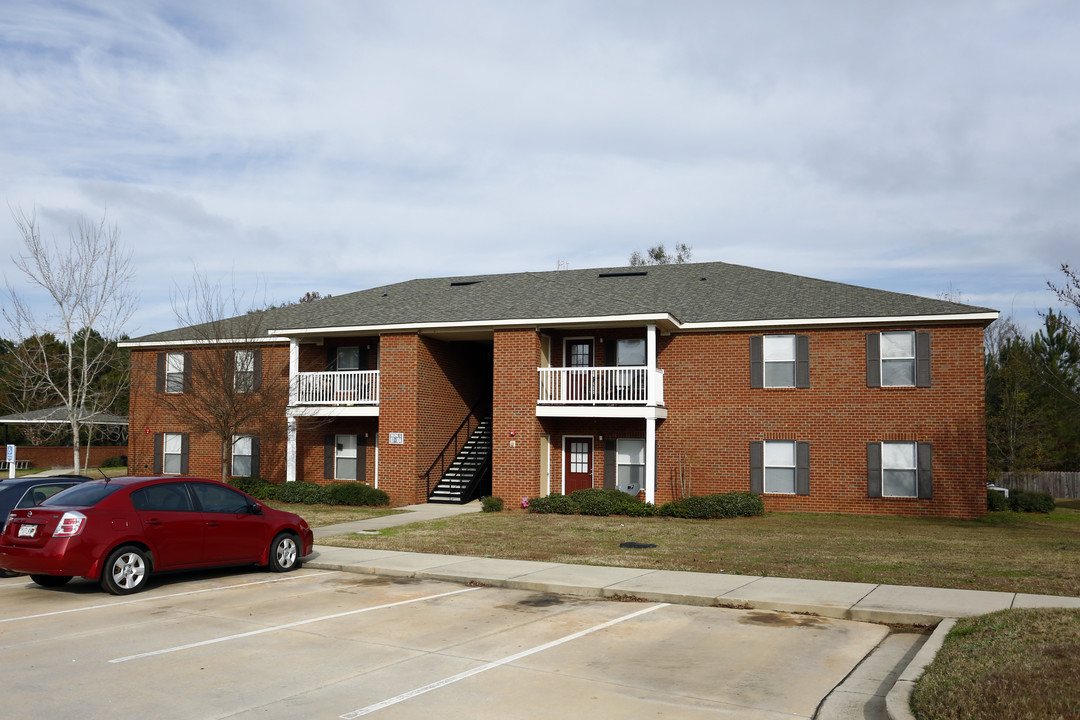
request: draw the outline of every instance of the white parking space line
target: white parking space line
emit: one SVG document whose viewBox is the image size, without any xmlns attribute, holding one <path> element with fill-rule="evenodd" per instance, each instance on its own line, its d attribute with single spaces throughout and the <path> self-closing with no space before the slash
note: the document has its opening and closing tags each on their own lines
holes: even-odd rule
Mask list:
<svg viewBox="0 0 1080 720">
<path fill-rule="evenodd" d="M 335 573 L 339 571 L 326 571 L 322 572 L 300 575 L 293 575 L 260 581 L 170 594 L 150 597 L 145 596 L 136 599 L 55 611 L 17 617 L 0 619 L 0 624 L 20 621 L 115 607 L 125 605 L 169 599 L 180 597 L 273 583 L 312 578 Z"/>
<path fill-rule="evenodd" d="M 429 692 L 532 655 L 640 616 L 668 606 L 668 603 L 662 603 L 591 627 L 538 646 L 477 667 L 401 694 L 397 696 L 339 716 L 343 720 L 350 720 L 391 706 Z"/>
<path fill-rule="evenodd" d="M 481 589 L 480 587 L 470 587 L 463 589 L 375 606 L 318 617 L 227 636 L 219 637 L 199 642 L 108 660 L 114 664 L 168 654 L 194 648 L 225 642 L 292 628 L 333 619 L 435 599 L 459 594 Z"/>
</svg>

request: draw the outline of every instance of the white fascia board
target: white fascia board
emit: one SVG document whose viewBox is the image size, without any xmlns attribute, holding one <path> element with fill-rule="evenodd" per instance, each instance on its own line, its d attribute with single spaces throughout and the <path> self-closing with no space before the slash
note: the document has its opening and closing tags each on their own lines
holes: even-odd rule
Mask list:
<svg viewBox="0 0 1080 720">
<path fill-rule="evenodd" d="M 286 409 L 286 417 L 379 417 L 379 405 L 371 406 L 291 406 Z"/>
<path fill-rule="evenodd" d="M 273 345 L 286 345 L 286 339 L 275 337 L 266 338 L 246 338 L 187 340 L 144 342 L 118 342 L 117 346 L 123 348 L 151 348 L 174 347 L 186 347 L 216 345 L 258 344 Z"/>
<path fill-rule="evenodd" d="M 684 323 L 679 326 L 680 331 L 695 331 L 791 327 L 833 327 L 856 326 L 905 325 L 954 324 L 980 322 L 992 322 L 998 319 L 1000 313 L 994 312 L 940 315 L 828 318 L 775 319 L 710 323 Z"/>
<path fill-rule="evenodd" d="M 565 418 L 616 418 L 639 419 L 666 419 L 668 415 L 666 407 L 640 406 L 594 406 L 572 405 L 536 405 L 536 417 Z"/>
<path fill-rule="evenodd" d="M 426 331 L 431 332 L 476 329 L 493 329 L 524 327 L 544 327 L 553 326 L 562 327 L 608 325 L 618 324 L 625 325 L 653 322 L 667 324 L 675 328 L 679 327 L 679 322 L 667 312 L 631 315 L 553 318 L 529 318 L 486 321 L 460 321 L 436 323 L 418 323 L 383 325 L 369 325 L 271 330 L 269 334 L 277 336 L 328 335 L 365 334 Z"/>
</svg>

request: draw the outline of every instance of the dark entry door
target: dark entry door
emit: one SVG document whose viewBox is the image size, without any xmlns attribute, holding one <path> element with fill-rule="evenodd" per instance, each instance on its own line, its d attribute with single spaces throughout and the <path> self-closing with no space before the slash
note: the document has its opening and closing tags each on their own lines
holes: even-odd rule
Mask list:
<svg viewBox="0 0 1080 720">
<path fill-rule="evenodd" d="M 564 492 L 568 494 L 575 490 L 592 487 L 593 465 L 593 438 L 585 437 L 566 438 L 565 469 L 564 467 L 565 488 Z"/>
</svg>

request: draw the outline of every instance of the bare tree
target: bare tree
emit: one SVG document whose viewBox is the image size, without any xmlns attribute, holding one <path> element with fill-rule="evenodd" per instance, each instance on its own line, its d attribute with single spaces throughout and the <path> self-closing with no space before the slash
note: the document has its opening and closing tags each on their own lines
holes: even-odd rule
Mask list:
<svg viewBox="0 0 1080 720">
<path fill-rule="evenodd" d="M 267 417 L 282 417 L 288 396 L 288 373 L 263 371 L 262 359 L 267 343 L 268 317 L 276 310 L 252 305 L 245 309 L 243 295 L 234 288 L 226 291 L 195 269 L 191 289 L 174 289 L 172 301 L 174 313 L 181 326 L 186 328 L 196 350 L 187 357 L 191 366 L 185 368 L 182 392 L 166 393 L 164 397 L 174 411 L 189 422 L 193 430 L 214 435 L 220 442 L 222 482 L 232 475 L 233 444 L 238 437 L 257 438 L 282 424 L 261 422 Z"/>
<path fill-rule="evenodd" d="M 110 409 L 119 396 L 126 392 L 126 377 L 123 382 L 101 382 L 117 362 L 116 340 L 135 309 L 137 298 L 131 287 L 133 272 L 130 253 L 121 242 L 118 226 L 107 223 L 105 214 L 97 224 L 83 219 L 69 232 L 67 242 L 43 240 L 35 214 L 16 209 L 11 212 L 24 242 L 24 253 L 13 258 L 13 263 L 29 283 L 49 296 L 48 310 L 38 309 L 32 293 L 22 294 L 6 280 L 10 306 L 3 307 L 3 315 L 18 337 L 11 357 L 23 396 L 38 402 L 60 405 L 64 410 L 73 448 L 73 465 L 77 474 L 80 470 L 80 437 L 94 415 Z"/>
<path fill-rule="evenodd" d="M 692 247 L 685 243 L 676 243 L 675 248 L 675 255 L 668 253 L 663 243 L 659 244 L 648 249 L 644 255 L 640 252 L 635 250 L 630 257 L 630 266 L 637 266 L 671 264 L 682 264 L 690 262 L 692 258 Z"/>
</svg>

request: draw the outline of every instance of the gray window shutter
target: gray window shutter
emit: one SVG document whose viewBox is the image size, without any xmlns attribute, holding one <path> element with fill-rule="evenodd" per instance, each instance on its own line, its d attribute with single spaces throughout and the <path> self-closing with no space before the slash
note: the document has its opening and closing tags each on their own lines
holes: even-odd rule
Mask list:
<svg viewBox="0 0 1080 720">
<path fill-rule="evenodd" d="M 191 388 L 192 356 L 192 352 L 184 352 L 183 355 L 184 360 L 183 381 L 183 392 L 188 392 Z"/>
<path fill-rule="evenodd" d="M 798 335 L 796 338 L 796 355 L 795 384 L 796 388 L 810 388 L 809 335 Z"/>
<path fill-rule="evenodd" d="M 337 355 L 337 347 L 326 347 L 326 371 L 336 371 Z"/>
<path fill-rule="evenodd" d="M 931 387 L 931 381 L 930 332 L 917 332 L 915 336 L 916 344 L 916 387 Z"/>
<path fill-rule="evenodd" d="M 867 387 L 881 387 L 880 352 L 880 333 L 866 333 L 866 367 Z"/>
<path fill-rule="evenodd" d="M 181 433 L 181 460 L 180 475 L 186 475 L 189 473 L 189 433 Z"/>
<path fill-rule="evenodd" d="M 603 487 L 606 489 L 616 489 L 617 485 L 617 440 L 609 440 L 604 440 L 604 483 Z"/>
<path fill-rule="evenodd" d="M 261 391 L 262 371 L 262 349 L 253 350 L 253 382 L 252 391 Z"/>
<path fill-rule="evenodd" d="M 336 439 L 334 434 L 326 434 L 324 437 L 324 479 L 334 479 L 335 446 Z"/>
<path fill-rule="evenodd" d="M 882 449 L 880 443 L 867 443 L 867 465 L 868 497 L 873 498 L 878 498 L 882 497 Z"/>
<path fill-rule="evenodd" d="M 251 477 L 260 477 L 260 442 L 258 436 L 253 436 L 251 439 Z"/>
<path fill-rule="evenodd" d="M 796 495 L 810 495 L 810 450 L 808 442 L 796 442 Z"/>
<path fill-rule="evenodd" d="M 917 451 L 917 472 L 918 498 L 925 499 L 933 499 L 932 443 L 918 443 L 916 447 Z"/>
<path fill-rule="evenodd" d="M 370 353 L 367 346 L 361 346 L 359 349 L 359 369 L 362 371 L 368 370 L 370 362 Z"/>
<path fill-rule="evenodd" d="M 166 353 L 160 351 L 157 355 L 157 360 L 155 390 L 158 393 L 164 393 L 165 389 L 165 383 Z"/>
<path fill-rule="evenodd" d="M 759 494 L 764 494 L 764 473 L 763 442 L 758 441 L 750 443 L 750 491 Z"/>
<path fill-rule="evenodd" d="M 357 450 L 357 466 L 356 471 L 357 477 L 357 481 L 362 482 L 366 482 L 366 466 L 367 444 L 367 439 L 358 435 Z"/>
<path fill-rule="evenodd" d="M 763 356 L 763 336 L 750 336 L 750 387 L 753 389 L 759 389 L 763 388 L 763 377 L 764 373 Z"/>
<path fill-rule="evenodd" d="M 229 349 L 225 351 L 225 365 L 224 369 L 225 381 L 225 386 L 230 393 L 236 389 L 235 381 L 236 361 L 236 350 Z"/>
<path fill-rule="evenodd" d="M 154 446 L 153 455 L 153 473 L 160 476 L 163 472 L 163 433 L 155 433 L 153 442 Z"/>
</svg>

